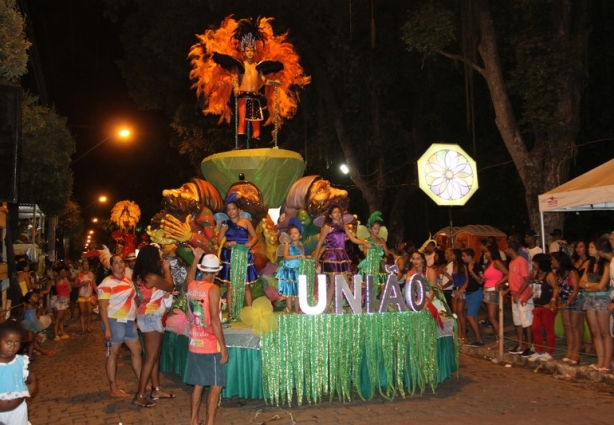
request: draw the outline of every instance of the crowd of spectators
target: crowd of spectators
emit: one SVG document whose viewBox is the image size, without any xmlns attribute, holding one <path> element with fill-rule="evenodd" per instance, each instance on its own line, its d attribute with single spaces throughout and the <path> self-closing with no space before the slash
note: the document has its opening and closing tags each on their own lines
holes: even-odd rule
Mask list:
<svg viewBox="0 0 614 425">
<path fill-rule="evenodd" d="M 499 303 L 510 309 L 515 332 L 514 344 L 507 352 L 533 360 L 550 361 L 556 359 L 571 365 L 579 365 L 582 351 L 596 359 L 589 367 L 603 374 L 610 374 L 613 348 L 612 327 L 614 287 L 614 233 L 591 240 L 566 241 L 560 229 L 554 229 L 546 252 L 536 243 L 538 235 L 534 230 L 527 231 L 522 242 L 516 234 L 507 238 L 505 251 L 500 248 L 495 238 L 481 240 L 481 253 L 475 256 L 472 249 L 458 250 L 451 249 L 446 254 L 447 270 L 437 279 L 445 294 L 450 294 L 449 302 L 459 321 L 459 341 L 467 344 L 467 333 L 472 332 L 475 340 L 468 345 L 480 347 L 484 345 L 479 327 L 476 323 L 476 298 L 481 298 L 484 319 L 481 324 L 492 328 L 497 345 L 503 323 L 499 323 L 498 311 Z M 554 348 L 557 334 L 566 338 L 564 353 L 555 353 Z M 432 246 L 436 263 L 439 250 L 437 246 Z M 590 339 L 584 334 L 585 322 L 590 330 Z M 459 251 L 462 256 L 462 264 L 456 259 Z"/>
</svg>

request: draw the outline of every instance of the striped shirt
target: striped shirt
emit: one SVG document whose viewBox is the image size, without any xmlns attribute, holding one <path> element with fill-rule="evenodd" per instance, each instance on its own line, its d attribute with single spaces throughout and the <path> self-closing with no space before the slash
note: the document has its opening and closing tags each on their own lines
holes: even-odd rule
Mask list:
<svg viewBox="0 0 614 425">
<path fill-rule="evenodd" d="M 136 292 L 133 284 L 131 280 L 125 277 L 120 279 L 112 275 L 106 278 L 98 287 L 97 292 L 99 300 L 108 300 L 109 304 L 107 309 L 108 313 L 108 317 L 118 320 L 129 320 L 134 321 L 136 317 L 136 305 L 135 298 Z"/>
</svg>

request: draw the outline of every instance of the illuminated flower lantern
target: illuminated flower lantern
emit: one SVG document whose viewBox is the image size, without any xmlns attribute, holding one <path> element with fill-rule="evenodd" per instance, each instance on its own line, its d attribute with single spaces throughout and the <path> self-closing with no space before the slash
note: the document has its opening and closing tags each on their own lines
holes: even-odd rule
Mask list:
<svg viewBox="0 0 614 425">
<path fill-rule="evenodd" d="M 459 146 L 454 144 L 432 144 L 428 150 L 424 153 L 418 161 L 419 187 L 439 206 L 464 206 L 478 188 L 478 181 L 475 161 Z"/>
</svg>

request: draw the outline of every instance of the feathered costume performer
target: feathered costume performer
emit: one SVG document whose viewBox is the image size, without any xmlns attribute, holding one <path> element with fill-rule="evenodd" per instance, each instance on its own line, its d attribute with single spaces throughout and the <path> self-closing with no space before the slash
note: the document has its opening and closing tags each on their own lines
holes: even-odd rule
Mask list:
<svg viewBox="0 0 614 425">
<path fill-rule="evenodd" d="M 254 61 L 260 81 L 256 88 L 245 95 L 249 98 L 256 99 L 257 103 L 247 102 L 245 113 L 247 119 L 255 123 L 262 119 L 254 108 L 250 118 L 249 104 L 258 105 L 262 86 L 267 103 L 276 109 L 277 114 L 271 114 L 264 125 L 275 122 L 277 131 L 283 120 L 292 118 L 296 112 L 299 99 L 298 89 L 310 83 L 310 77 L 304 75 L 302 66 L 298 63 L 299 57 L 292 45 L 286 41 L 287 33 L 275 35 L 270 23 L 273 18 L 244 19 L 237 21 L 229 15 L 217 30 L 207 30 L 203 35 L 198 35 L 199 43 L 192 46 L 189 56 L 193 67 L 190 76 L 198 96 L 204 100 L 203 114 L 220 115 L 219 123 L 225 121 L 229 123 L 233 114 L 232 106 L 228 102 L 234 89 L 237 96 L 241 97 L 246 73 L 246 63 Z M 253 58 L 245 61 L 248 49 L 253 49 Z M 253 137 L 257 137 L 255 125 Z M 239 127 L 238 134 L 243 134 Z"/>
<path fill-rule="evenodd" d="M 125 258 L 136 249 L 136 237 L 134 233 L 136 226 L 140 220 L 141 212 L 139 207 L 134 201 L 125 200 L 116 203 L 112 209 L 110 220 L 118 226 L 119 230 L 112 233 L 113 239 L 117 242 L 117 246 L 114 252 Z"/>
</svg>

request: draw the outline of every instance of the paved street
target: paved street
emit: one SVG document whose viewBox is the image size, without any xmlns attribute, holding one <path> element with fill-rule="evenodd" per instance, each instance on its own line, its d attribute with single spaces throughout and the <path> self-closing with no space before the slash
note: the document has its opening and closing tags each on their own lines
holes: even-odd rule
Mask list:
<svg viewBox="0 0 614 425">
<path fill-rule="evenodd" d="M 456 424 L 610 424 L 614 397 L 614 387 L 603 383 L 557 379 L 552 374 L 533 373 L 533 369 L 517 365 L 507 367 L 461 353 L 459 373 L 438 386 L 435 394 L 429 392 L 404 399 L 399 398 L 390 402 L 379 397 L 370 401 L 357 400 L 351 403 L 326 403 L 316 406 L 289 407 L 279 408 L 266 405 L 262 400 L 225 399 L 218 413 L 218 424 L 268 424 L 272 425 L 311 424 L 381 424 L 385 423 Z M 131 399 L 117 400 L 108 398 L 104 366 L 104 345 L 101 333 L 76 334 L 70 339 L 59 342 L 47 341 L 44 346 L 58 350 L 52 358 L 37 355 L 30 368 L 36 372 L 40 382 L 40 392 L 29 404 L 30 420 L 33 425 L 58 424 L 98 425 L 103 424 L 187 424 L 189 415 L 189 387 L 181 383 L 177 375 L 163 375 L 163 387 L 177 394 L 177 399 L 159 401 L 158 406 L 152 409 L 137 408 L 130 403 Z M 118 375 L 121 388 L 132 394 L 136 389 L 136 381 L 130 369 L 128 351 L 122 351 Z M 70 320 L 68 332 L 78 329 L 77 320 Z"/>
</svg>

